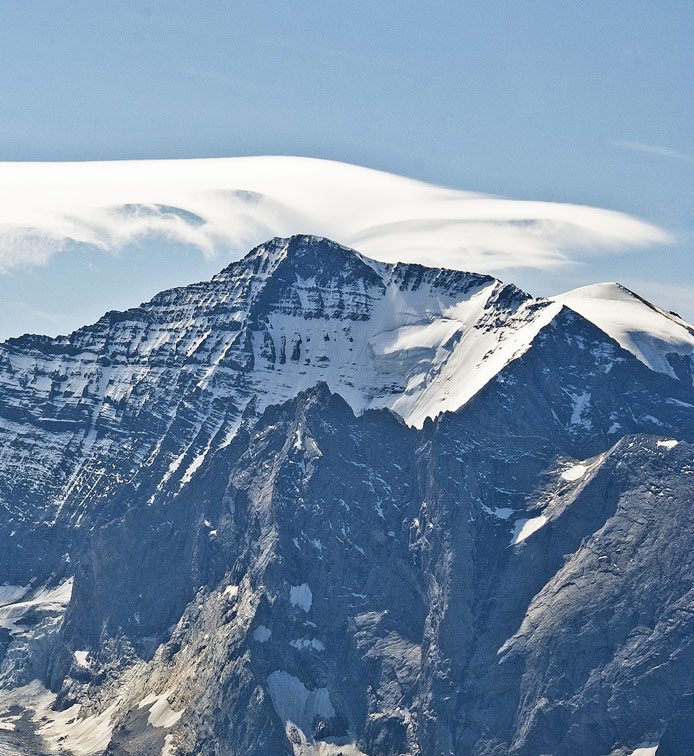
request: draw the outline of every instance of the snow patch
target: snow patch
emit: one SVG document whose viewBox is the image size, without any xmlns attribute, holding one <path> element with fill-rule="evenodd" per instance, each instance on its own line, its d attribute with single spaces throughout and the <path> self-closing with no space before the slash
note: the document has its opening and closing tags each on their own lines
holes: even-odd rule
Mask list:
<svg viewBox="0 0 694 756">
<path fill-rule="evenodd" d="M 197 455 L 189 465 L 181 479 L 181 485 L 187 484 L 192 478 L 194 474 L 204 462 L 208 449 L 206 449 Z"/>
<path fill-rule="evenodd" d="M 328 688 L 319 688 L 309 691 L 299 679 L 282 670 L 278 670 L 270 674 L 268 678 L 268 689 L 276 712 L 285 725 L 292 723 L 304 731 L 309 731 L 315 717 L 330 719 L 336 715 L 330 699 Z"/>
<path fill-rule="evenodd" d="M 173 743 L 173 734 L 167 734 L 164 740 L 164 744 L 161 752 L 161 756 L 173 756 L 174 751 L 173 750 L 174 746 Z"/>
<path fill-rule="evenodd" d="M 515 524 L 512 539 L 509 545 L 512 546 L 520 544 L 546 524 L 548 520 L 547 516 L 541 515 L 534 518 L 518 520 Z"/>
<path fill-rule="evenodd" d="M 657 445 L 659 447 L 665 448 L 669 450 L 673 448 L 678 445 L 679 441 L 674 439 L 669 440 L 659 441 L 658 440 Z"/>
<path fill-rule="evenodd" d="M 14 623 L 21 619 L 28 610 L 34 608 L 51 613 L 62 615 L 71 597 L 73 578 L 64 581 L 57 586 L 52 588 L 41 587 L 28 594 L 24 592 L 21 596 L 22 600 L 0 605 L 0 626 L 20 635 L 26 635 L 28 631 L 26 627 L 18 626 Z M 8 588 L 7 595 L 11 594 L 10 589 L 17 587 L 11 586 L 2 586 Z"/>
<path fill-rule="evenodd" d="M 80 704 L 76 704 L 63 711 L 56 711 L 51 708 L 55 703 L 56 695 L 45 688 L 37 679 L 27 685 L 9 690 L 3 690 L 1 695 L 3 707 L 10 709 L 15 705 L 31 714 L 31 719 L 37 726 L 36 733 L 43 739 L 41 753 L 68 753 L 74 756 L 87 756 L 103 752 L 111 740 L 112 725 L 111 719 L 116 709 L 116 703 L 99 713 L 80 718 Z M 0 729 L 9 730 L 14 729 L 9 725 L 25 716 L 23 712 L 17 715 L 3 716 L 0 721 L 6 725 Z M 0 752 L 4 753 L 1 745 Z"/>
<path fill-rule="evenodd" d="M 139 709 L 150 707 L 148 719 L 148 724 L 156 728 L 163 728 L 167 729 L 173 727 L 179 720 L 185 710 L 184 708 L 177 712 L 171 708 L 168 701 L 168 697 L 172 694 L 173 690 L 167 690 L 163 693 L 159 695 L 151 694 L 144 698 L 138 705 Z"/>
<path fill-rule="evenodd" d="M 488 514 L 490 514 L 499 519 L 504 520 L 508 520 L 515 511 L 514 509 L 506 507 L 495 507 L 493 510 L 485 505 L 482 505 L 483 510 Z"/>
<path fill-rule="evenodd" d="M 562 479 L 572 482 L 577 480 L 584 476 L 588 469 L 586 465 L 581 464 L 577 464 L 568 469 L 563 471 L 561 474 Z"/>
<path fill-rule="evenodd" d="M 116 708 L 115 703 L 100 714 L 80 719 L 78 715 L 81 707 L 80 703 L 74 705 L 63 711 L 54 711 L 48 707 L 41 711 L 41 719 L 46 720 L 38 730 L 39 734 L 47 741 L 51 749 L 61 752 L 66 751 L 76 756 L 87 756 L 103 751 L 110 743 L 112 731 L 111 718 Z"/>
<path fill-rule="evenodd" d="M 627 756 L 656 756 L 658 745 L 657 743 L 642 743 L 637 745 L 636 749 Z"/>
<path fill-rule="evenodd" d="M 311 649 L 318 651 L 325 651 L 325 646 L 319 639 L 311 638 L 302 638 L 290 641 L 289 644 L 293 647 L 300 650 Z"/>
<path fill-rule="evenodd" d="M 572 400 L 572 412 L 570 422 L 572 426 L 581 426 L 588 430 L 592 429 L 592 423 L 589 418 L 583 416 L 590 408 L 591 392 L 583 392 L 579 394 L 571 393 L 567 392 Z"/>
<path fill-rule="evenodd" d="M 267 627 L 263 625 L 259 625 L 253 632 L 253 637 L 256 642 L 263 643 L 267 642 L 270 638 L 272 634 L 272 630 Z"/>
<path fill-rule="evenodd" d="M 271 673 L 268 678 L 268 689 L 274 708 L 284 725 L 285 731 L 294 751 L 294 756 L 365 756 L 356 746 L 352 738 L 328 738 L 323 741 L 315 741 L 311 733 L 316 719 L 332 719 L 336 713 L 330 699 L 328 688 L 308 689 L 301 680 L 282 670 L 278 670 Z"/>
<path fill-rule="evenodd" d="M 89 655 L 89 652 L 85 650 L 75 650 L 74 653 L 74 657 L 77 664 L 81 667 L 87 668 L 89 665 L 87 660 Z"/>
<path fill-rule="evenodd" d="M 304 583 L 298 586 L 291 586 L 290 591 L 290 601 L 292 605 L 298 606 L 307 613 L 310 611 L 312 604 L 312 593 L 308 583 Z"/>
<path fill-rule="evenodd" d="M 235 598 L 238 594 L 240 588 L 236 585 L 229 585 L 225 587 L 223 592 L 223 596 L 229 599 Z"/>
<path fill-rule="evenodd" d="M 677 399 L 673 397 L 670 397 L 665 400 L 666 403 L 691 409 L 694 409 L 694 405 L 690 403 Z"/>
<path fill-rule="evenodd" d="M 17 602 L 31 589 L 31 585 L 29 584 L 25 586 L 16 586 L 5 583 L 0 586 L 0 607 Z"/>
</svg>

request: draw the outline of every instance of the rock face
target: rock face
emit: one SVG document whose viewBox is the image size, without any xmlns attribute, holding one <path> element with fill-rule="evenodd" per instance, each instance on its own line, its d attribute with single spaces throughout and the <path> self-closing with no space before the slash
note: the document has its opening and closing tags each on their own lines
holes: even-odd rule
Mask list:
<svg viewBox="0 0 694 756">
<path fill-rule="evenodd" d="M 609 312 L 585 305 L 587 319 L 562 302 L 538 300 L 486 276 L 374 262 L 324 239 L 297 237 L 267 243 L 208 282 L 161 294 L 133 311 L 107 314 L 100 322 L 64 338 L 22 337 L 0 347 L 0 431 L 3 435 L 0 504 L 0 753 L 165 754 L 437 756 L 690 754 L 694 695 L 694 524 L 694 391 L 687 375 L 686 327 L 647 303 L 649 323 L 658 315 L 657 335 L 612 339 Z"/>
<path fill-rule="evenodd" d="M 82 539 L 74 534 L 129 508 L 131 500 L 167 497 L 188 482 L 207 455 L 229 441 L 246 415 L 255 416 L 269 404 L 288 399 L 323 379 L 358 411 L 370 406 L 389 406 L 416 425 L 446 409 L 456 409 L 523 346 L 557 305 L 535 301 L 512 286 L 504 286 L 490 277 L 407 265 L 391 266 L 368 260 L 333 243 L 309 237 L 295 237 L 261 246 L 208 282 L 165 292 L 133 311 L 108 313 L 96 324 L 56 339 L 28 335 L 0 346 L 0 500 L 17 535 L 0 541 L 0 565 L 6 580 L 15 584 L 27 575 L 43 580 L 54 570 L 54 552 L 71 553 Z M 461 365 L 466 369 L 466 386 L 451 393 L 447 385 L 459 378 Z"/>
</svg>

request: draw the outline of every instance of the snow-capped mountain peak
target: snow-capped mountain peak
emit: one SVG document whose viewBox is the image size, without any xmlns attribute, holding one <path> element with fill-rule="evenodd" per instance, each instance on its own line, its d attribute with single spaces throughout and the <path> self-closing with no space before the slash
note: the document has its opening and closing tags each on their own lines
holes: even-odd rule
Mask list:
<svg viewBox="0 0 694 756">
<path fill-rule="evenodd" d="M 59 338 L 25 336 L 0 346 L 0 436 L 8 441 L 0 482 L 6 478 L 15 502 L 38 497 L 49 521 L 65 509 L 75 522 L 82 521 L 78 501 L 114 498 L 113 478 L 103 474 L 103 458 L 119 470 L 123 480 L 135 479 L 144 467 L 159 492 L 180 490 L 213 451 L 230 443 L 243 421 L 322 382 L 343 397 L 357 414 L 367 409 L 389 408 L 417 429 L 443 412 L 459 410 L 536 342 L 536 337 L 554 322 L 564 306 L 587 301 L 602 317 L 593 322 L 613 337 L 616 310 L 598 297 L 539 299 L 489 276 L 417 265 L 381 263 L 319 236 L 275 238 L 258 247 L 208 281 L 160 293 L 149 302 L 125 312 L 110 312 L 94 324 Z M 619 306 L 632 307 L 689 335 L 684 326 L 637 299 L 617 302 Z M 642 331 L 668 351 L 670 342 L 649 335 L 650 320 Z"/>
<path fill-rule="evenodd" d="M 138 308 L 114 312 L 64 338 L 26 337 L 0 344 L 0 700 L 0 753 L 145 754 L 358 755 L 591 753 L 622 756 L 638 743 L 673 740 L 691 709 L 691 590 L 691 454 L 694 420 L 691 385 L 647 368 L 606 334 L 618 335 L 632 350 L 651 338 L 679 378 L 688 358 L 672 348 L 688 326 L 613 283 L 579 290 L 554 301 L 536 298 L 488 276 L 414 265 L 378 263 L 324 238 L 299 236 L 270 240 L 208 281 L 163 292 Z"/>
<path fill-rule="evenodd" d="M 378 263 L 324 238 L 297 236 L 263 243 L 209 281 L 162 292 L 148 302 L 125 312 L 109 312 L 96 323 L 62 337 L 25 336 L 0 346 L 0 434 L 9 441 L 3 475 L 16 490 L 16 482 L 31 478 L 22 496 L 38 497 L 47 508 L 48 521 L 65 508 L 79 522 L 79 507 L 67 505 L 93 488 L 91 496 L 113 497 L 112 485 L 102 473 L 102 458 L 122 467 L 125 480 L 145 466 L 161 490 L 186 484 L 210 452 L 232 440 L 244 417 L 291 398 L 322 381 L 343 396 L 358 414 L 368 408 L 390 408 L 416 427 L 444 411 L 459 409 L 512 359 L 522 353 L 562 305 L 533 299 L 527 294 L 488 276 L 414 265 Z M 30 466 L 26 461 L 26 449 L 32 448 Z"/>
<path fill-rule="evenodd" d="M 648 302 L 619 283 L 610 282 L 581 287 L 555 297 L 555 301 L 563 303 L 596 325 L 653 370 L 678 378 L 671 354 L 691 358 L 694 354 L 694 328 L 676 315 L 665 311 Z"/>
</svg>

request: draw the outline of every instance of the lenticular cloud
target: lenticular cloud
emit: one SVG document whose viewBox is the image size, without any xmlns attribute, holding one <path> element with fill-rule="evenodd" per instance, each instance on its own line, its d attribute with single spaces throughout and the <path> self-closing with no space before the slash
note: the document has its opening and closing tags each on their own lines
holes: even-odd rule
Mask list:
<svg viewBox="0 0 694 756">
<path fill-rule="evenodd" d="M 483 272 L 496 272 L 511 268 L 548 268 L 568 263 L 592 252 L 617 251 L 671 241 L 663 230 L 619 212 L 567 204 L 513 200 L 445 188 L 362 167 L 318 159 L 272 156 L 213 159 L 66 163 L 0 163 L 0 272 L 23 266 L 42 264 L 72 241 L 106 251 L 117 251 L 125 244 L 160 235 L 201 250 L 206 256 L 239 254 L 270 237 L 304 233 L 326 236 L 386 262 L 405 261 Z"/>
</svg>

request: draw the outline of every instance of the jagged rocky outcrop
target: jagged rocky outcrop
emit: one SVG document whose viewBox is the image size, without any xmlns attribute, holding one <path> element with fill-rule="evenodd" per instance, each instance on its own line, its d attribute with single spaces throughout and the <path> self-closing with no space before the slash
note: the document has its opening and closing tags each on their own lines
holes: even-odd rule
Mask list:
<svg viewBox="0 0 694 756">
<path fill-rule="evenodd" d="M 609 324 L 591 322 L 563 302 L 540 301 L 485 276 L 376 263 L 325 240 L 297 237 L 265 244 L 209 282 L 158 295 L 152 302 L 61 339 L 27 337 L 4 344 L 0 408 L 6 442 L 0 488 L 6 512 L 0 526 L 2 576 L 0 605 L 0 750 L 123 754 L 375 755 L 608 756 L 686 754 L 694 691 L 692 596 L 694 394 L 690 383 L 670 370 L 669 343 L 659 332 L 665 363 L 609 335 Z M 690 359 L 680 343 L 676 359 Z"/>
<path fill-rule="evenodd" d="M 461 359 L 473 373 L 470 391 L 483 384 L 491 374 L 481 360 L 504 334 L 537 327 L 548 305 L 487 276 L 373 262 L 332 242 L 307 236 L 269 242 L 232 264 L 211 281 L 161 293 L 150 302 L 128 311 L 107 313 L 100 321 L 63 338 L 25 336 L 0 346 L 0 439 L 1 443 L 0 500 L 6 523 L 18 531 L 13 540 L 2 535 L 0 557 L 3 573 L 14 584 L 28 575 L 43 579 L 56 570 L 55 552 L 67 553 L 79 545 L 74 529 L 89 531 L 94 522 L 124 510 L 132 499 L 164 498 L 186 483 L 205 457 L 232 438 L 245 414 L 256 415 L 269 404 L 286 399 L 322 380 L 341 392 L 358 411 L 368 406 L 391 406 L 416 424 L 466 399 L 441 390 L 445 371 L 455 375 Z M 498 361 L 511 359 L 502 348 Z"/>
</svg>

